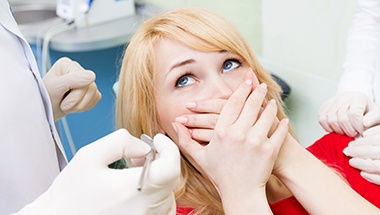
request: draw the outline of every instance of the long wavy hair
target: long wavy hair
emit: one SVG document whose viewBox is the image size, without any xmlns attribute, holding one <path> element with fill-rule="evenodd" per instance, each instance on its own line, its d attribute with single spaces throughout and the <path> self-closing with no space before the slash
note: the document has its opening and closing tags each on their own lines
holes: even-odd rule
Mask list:
<svg viewBox="0 0 380 215">
<path fill-rule="evenodd" d="M 260 83 L 265 82 L 268 87 L 267 100 L 274 98 L 279 106 L 277 116 L 280 120 L 285 117 L 281 99 L 281 87 L 273 80 L 271 75 L 261 65 L 253 53 L 247 42 L 238 30 L 226 19 L 210 10 L 197 8 L 183 8 L 162 13 L 151 18 L 144 22 L 134 35 L 126 49 L 123 59 L 119 79 L 119 86 L 116 107 L 116 120 L 118 128 L 125 128 L 133 135 L 138 137 L 143 133 L 154 136 L 159 130 L 154 94 L 154 84 L 155 58 L 154 45 L 163 38 L 179 42 L 192 49 L 203 52 L 211 52 L 228 51 L 240 55 L 248 65 L 255 73 Z M 181 182 L 176 192 L 177 205 L 194 209 L 194 214 L 224 214 L 220 197 L 217 191 L 208 178 L 200 174 L 188 160 L 182 154 L 181 165 Z"/>
</svg>

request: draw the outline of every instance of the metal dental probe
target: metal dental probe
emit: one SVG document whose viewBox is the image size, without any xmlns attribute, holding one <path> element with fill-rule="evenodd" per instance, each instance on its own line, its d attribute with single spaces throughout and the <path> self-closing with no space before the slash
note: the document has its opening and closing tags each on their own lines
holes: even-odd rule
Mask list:
<svg viewBox="0 0 380 215">
<path fill-rule="evenodd" d="M 146 143 L 151 147 L 151 151 L 146 155 L 146 159 L 144 163 L 143 168 L 138 185 L 138 191 L 141 191 L 145 180 L 146 180 L 147 174 L 148 174 L 151 163 L 155 158 L 156 153 L 157 151 L 155 147 L 154 146 L 152 138 L 151 139 L 148 135 L 142 134 L 140 137 L 140 139 Z"/>
</svg>

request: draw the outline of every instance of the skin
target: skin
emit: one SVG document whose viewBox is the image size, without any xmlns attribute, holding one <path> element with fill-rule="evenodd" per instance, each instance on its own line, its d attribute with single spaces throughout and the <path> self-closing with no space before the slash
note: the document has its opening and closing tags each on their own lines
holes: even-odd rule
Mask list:
<svg viewBox="0 0 380 215">
<path fill-rule="evenodd" d="M 370 214 L 375 214 L 379 211 L 351 189 L 332 171 L 304 149 L 287 131 L 287 119 L 278 122 L 276 117 L 277 107 L 274 101 L 265 102 L 266 87 L 265 83 L 260 85 L 253 71 L 248 68 L 236 54 L 225 52 L 200 52 L 168 39 L 163 39 L 155 44 L 156 63 L 154 67 L 154 79 L 155 87 L 155 95 L 160 131 L 170 136 L 179 146 L 184 154 L 189 160 L 204 176 L 209 178 L 220 193 L 224 209 L 226 214 L 246 214 L 255 210 L 259 214 L 271 214 L 268 201 L 271 197 L 266 192 L 267 187 L 273 195 L 285 197 L 289 194 L 282 184 L 271 176 L 272 171 L 292 192 L 304 207 L 312 214 L 355 214 L 366 211 Z M 203 137 L 208 141 L 199 143 L 192 138 L 191 131 L 195 129 L 188 125 L 205 130 L 202 124 L 189 121 L 189 115 L 197 116 L 193 120 L 200 116 L 198 103 L 194 109 L 194 101 L 218 101 L 214 107 L 208 105 L 210 112 L 202 112 L 208 119 L 205 124 L 215 134 Z M 355 202 L 350 209 L 344 206 L 346 202 Z M 325 177 L 318 178 L 314 177 L 316 171 Z M 329 198 L 341 198 L 342 202 L 335 202 Z M 253 167 L 255 171 L 247 171 Z M 235 183 L 242 180 L 245 183 Z M 203 121 L 201 117 L 197 122 Z"/>
<path fill-rule="evenodd" d="M 249 68 L 243 63 L 236 62 L 244 60 L 239 56 L 228 52 L 212 52 L 208 53 L 195 51 L 179 43 L 166 39 L 162 39 L 155 47 L 156 62 L 154 83 L 162 83 L 155 86 L 155 95 L 157 99 L 157 111 L 159 114 L 159 123 L 161 127 L 161 132 L 168 133 L 171 137 L 176 136 L 172 124 L 178 116 L 195 113 L 186 106 L 191 102 L 195 100 L 210 99 L 219 99 L 226 100 L 240 84 L 243 80 L 245 72 Z M 193 74 L 187 76 L 187 83 L 177 86 L 178 79 L 190 71 Z M 253 78 L 253 89 L 260 84 L 255 75 Z M 231 69 L 223 69 L 223 67 L 232 66 Z M 237 60 L 228 60 L 232 58 Z"/>
<path fill-rule="evenodd" d="M 208 149 L 211 155 L 206 151 L 199 150 L 200 157 L 186 156 L 195 167 L 205 176 L 209 177 L 221 195 L 226 215 L 229 211 L 236 213 L 236 205 L 241 205 L 239 214 L 243 214 L 253 210 L 260 211 L 260 213 L 271 213 L 267 202 L 265 187 L 270 177 L 276 156 L 287 132 L 287 121 L 283 122 L 278 132 L 273 135 L 273 141 L 268 138 L 269 133 L 273 134 L 272 127 L 276 119 L 277 106 L 273 101 L 268 104 L 264 110 L 262 106 L 265 102 L 265 97 L 267 90 L 265 84 L 260 85 L 256 76 L 244 63 L 241 57 L 235 54 L 227 52 L 198 52 L 174 41 L 163 39 L 155 45 L 156 59 L 154 83 L 160 83 L 155 86 L 155 94 L 161 132 L 165 133 L 178 142 L 191 142 L 189 132 L 187 136 L 189 139 L 184 141 L 178 140 L 177 132 L 190 131 L 179 124 L 173 126 L 173 122 L 179 122 L 184 119 L 178 116 L 199 114 L 189 109 L 189 102 L 195 100 L 215 100 L 218 108 L 225 105 L 224 113 L 216 113 L 221 115 L 215 129 L 223 136 L 217 136 L 215 140 L 207 141 L 211 144 L 194 144 Z M 248 135 L 239 147 L 230 143 L 236 143 L 236 130 L 241 131 L 243 135 Z M 248 193 L 245 186 L 230 186 L 231 182 L 238 180 L 247 181 L 247 187 L 251 188 Z M 257 204 L 244 204 L 235 201 L 242 198 L 247 199 L 250 203 L 254 202 Z M 258 171 L 253 171 L 247 174 L 245 170 L 253 166 L 258 167 Z M 222 159 L 212 156 L 216 153 L 229 159 Z M 230 172 L 232 164 L 236 174 Z M 251 151 L 252 154 L 242 153 L 242 151 Z M 218 147 L 223 143 L 226 147 Z M 219 169 L 219 165 L 227 167 Z M 257 127 L 252 125 L 257 121 Z M 270 160 L 264 163 L 263 160 Z"/>
</svg>

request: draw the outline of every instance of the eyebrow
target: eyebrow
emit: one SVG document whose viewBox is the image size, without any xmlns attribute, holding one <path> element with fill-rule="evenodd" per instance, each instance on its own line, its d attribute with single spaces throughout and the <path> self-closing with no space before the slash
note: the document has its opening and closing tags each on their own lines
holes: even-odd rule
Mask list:
<svg viewBox="0 0 380 215">
<path fill-rule="evenodd" d="M 196 61 L 193 59 L 189 59 L 182 61 L 175 64 L 171 67 L 170 66 L 169 72 L 175 68 L 176 68 L 189 64 L 193 63 Z"/>
<path fill-rule="evenodd" d="M 171 71 L 176 68 L 189 64 L 196 62 L 194 59 L 191 58 L 183 61 L 181 61 L 179 62 L 170 67 L 170 68 L 167 72 L 165 76 L 171 72 L 169 71 Z M 224 53 L 229 52 L 225 50 L 221 50 L 221 51 L 218 52 L 220 53 Z"/>
</svg>

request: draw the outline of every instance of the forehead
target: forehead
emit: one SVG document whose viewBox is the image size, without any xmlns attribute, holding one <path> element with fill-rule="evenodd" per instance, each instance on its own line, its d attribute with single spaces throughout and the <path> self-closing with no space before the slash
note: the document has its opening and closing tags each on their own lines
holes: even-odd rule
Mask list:
<svg viewBox="0 0 380 215">
<path fill-rule="evenodd" d="M 163 39 L 158 40 L 154 45 L 155 53 L 157 57 L 159 57 L 163 55 L 161 54 L 166 54 L 166 52 L 168 52 L 167 54 L 177 55 L 186 51 L 196 51 L 189 47 L 177 41 L 170 39 L 163 38 Z"/>
</svg>

